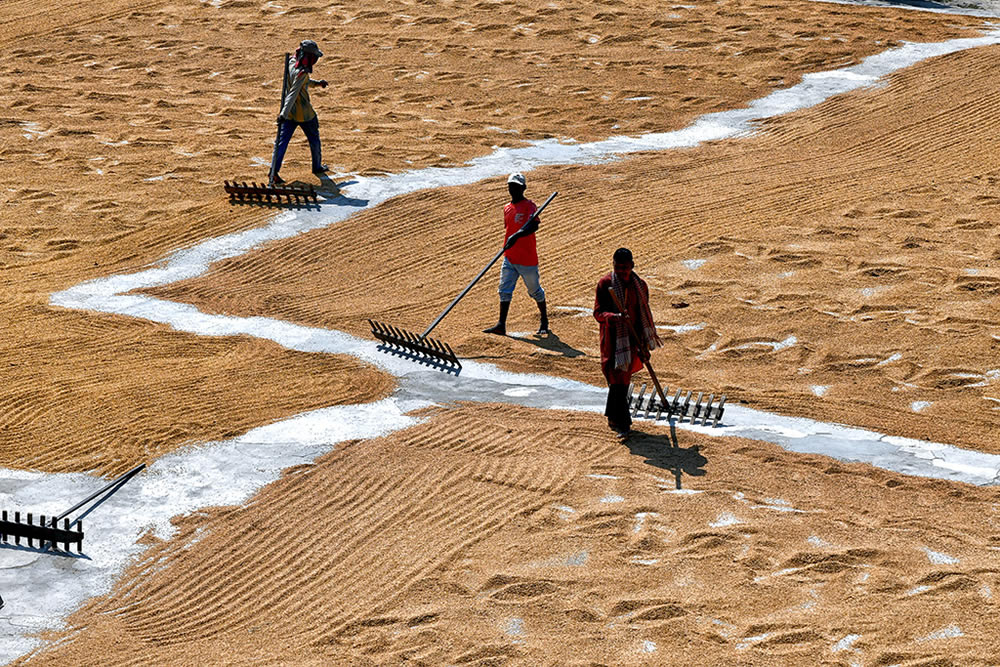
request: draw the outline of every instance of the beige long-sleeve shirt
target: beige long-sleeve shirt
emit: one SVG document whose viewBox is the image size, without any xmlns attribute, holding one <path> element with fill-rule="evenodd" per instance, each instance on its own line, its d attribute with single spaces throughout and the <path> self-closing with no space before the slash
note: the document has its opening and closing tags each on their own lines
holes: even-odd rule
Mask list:
<svg viewBox="0 0 1000 667">
<path fill-rule="evenodd" d="M 304 122 L 309 121 L 316 117 L 316 113 L 311 105 L 308 88 L 310 80 L 309 73 L 306 69 L 296 67 L 294 58 L 290 58 L 288 64 L 289 85 L 280 114 L 281 118 L 298 122 Z"/>
</svg>

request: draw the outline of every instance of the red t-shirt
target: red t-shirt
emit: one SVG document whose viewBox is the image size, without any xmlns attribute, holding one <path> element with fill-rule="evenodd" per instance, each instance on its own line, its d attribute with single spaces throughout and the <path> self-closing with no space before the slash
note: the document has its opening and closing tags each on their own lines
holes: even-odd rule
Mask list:
<svg viewBox="0 0 1000 667">
<path fill-rule="evenodd" d="M 525 199 L 515 203 L 508 203 L 504 206 L 505 244 L 509 237 L 520 229 L 537 209 L 536 205 L 531 200 Z M 505 252 L 505 256 L 511 263 L 528 266 L 537 266 L 538 262 L 537 255 L 535 234 L 530 234 L 517 240 L 513 246 Z"/>
</svg>

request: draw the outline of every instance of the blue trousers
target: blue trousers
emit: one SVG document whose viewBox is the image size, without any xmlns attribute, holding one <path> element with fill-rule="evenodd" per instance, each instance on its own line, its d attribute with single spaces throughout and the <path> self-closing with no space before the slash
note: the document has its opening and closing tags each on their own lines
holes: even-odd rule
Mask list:
<svg viewBox="0 0 1000 667">
<path fill-rule="evenodd" d="M 505 257 L 501 267 L 500 282 L 498 291 L 500 302 L 512 302 L 512 297 L 518 278 L 522 279 L 529 294 L 537 302 L 545 302 L 545 293 L 540 284 L 538 265 L 526 266 L 512 263 Z"/>
<path fill-rule="evenodd" d="M 287 147 L 296 127 L 301 126 L 307 138 L 311 154 L 313 171 L 317 171 L 322 165 L 318 117 L 315 117 L 311 120 L 300 123 L 292 120 L 281 120 L 273 155 L 271 171 L 272 176 L 278 175 L 281 168 Z"/>
</svg>

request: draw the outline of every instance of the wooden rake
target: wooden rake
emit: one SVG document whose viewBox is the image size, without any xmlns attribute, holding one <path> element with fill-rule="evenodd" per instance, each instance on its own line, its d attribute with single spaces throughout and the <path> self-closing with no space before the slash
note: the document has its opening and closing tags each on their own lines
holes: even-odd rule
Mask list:
<svg viewBox="0 0 1000 667">
<path fill-rule="evenodd" d="M 260 204 L 299 206 L 316 204 L 318 200 L 315 188 L 311 185 L 270 185 L 265 183 L 224 181 L 224 191 L 229 194 L 231 203 Z"/>
</svg>

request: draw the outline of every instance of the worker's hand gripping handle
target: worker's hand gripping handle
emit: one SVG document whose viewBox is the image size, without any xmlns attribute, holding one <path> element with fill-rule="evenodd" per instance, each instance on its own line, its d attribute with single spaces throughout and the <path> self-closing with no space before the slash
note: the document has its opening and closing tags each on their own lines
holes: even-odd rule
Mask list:
<svg viewBox="0 0 1000 667">
<path fill-rule="evenodd" d="M 558 191 L 551 194 L 541 207 L 539 207 L 525 223 L 522 227 L 508 238 L 503 248 L 504 252 L 508 250 L 522 237 L 532 234 L 537 230 L 538 224 L 537 219 L 546 206 L 554 199 Z"/>
</svg>

